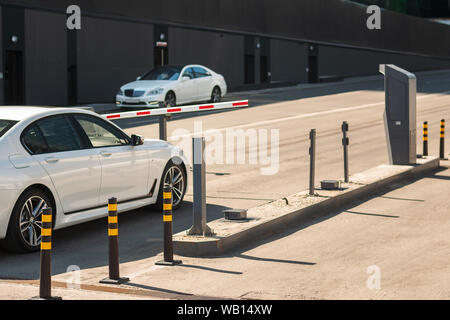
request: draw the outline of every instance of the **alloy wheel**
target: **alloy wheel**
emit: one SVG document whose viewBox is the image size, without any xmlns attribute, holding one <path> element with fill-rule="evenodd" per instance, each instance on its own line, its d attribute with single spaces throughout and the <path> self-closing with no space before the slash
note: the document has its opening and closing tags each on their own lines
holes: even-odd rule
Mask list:
<svg viewBox="0 0 450 320">
<path fill-rule="evenodd" d="M 32 196 L 25 202 L 21 210 L 20 215 L 19 223 L 20 233 L 23 239 L 28 245 L 32 246 L 36 246 L 40 244 L 41 238 L 42 220 L 41 222 L 42 211 L 48 207 L 48 205 L 44 199 L 38 196 Z"/>
<path fill-rule="evenodd" d="M 177 206 L 181 201 L 183 197 L 185 190 L 185 184 L 183 172 L 178 166 L 173 166 L 168 169 L 164 178 L 164 186 L 170 186 L 172 190 L 172 205 Z"/>
</svg>

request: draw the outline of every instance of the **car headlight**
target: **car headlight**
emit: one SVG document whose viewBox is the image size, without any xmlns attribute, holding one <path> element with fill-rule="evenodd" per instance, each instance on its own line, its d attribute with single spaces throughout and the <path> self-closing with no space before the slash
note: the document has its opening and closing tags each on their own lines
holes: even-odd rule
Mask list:
<svg viewBox="0 0 450 320">
<path fill-rule="evenodd" d="M 162 88 L 156 88 L 158 89 L 154 89 L 148 92 L 147 95 L 148 96 L 152 95 L 156 95 L 160 94 L 165 90 Z"/>
<path fill-rule="evenodd" d="M 123 91 L 120 89 L 119 89 L 117 93 L 117 95 L 124 95 Z"/>
</svg>

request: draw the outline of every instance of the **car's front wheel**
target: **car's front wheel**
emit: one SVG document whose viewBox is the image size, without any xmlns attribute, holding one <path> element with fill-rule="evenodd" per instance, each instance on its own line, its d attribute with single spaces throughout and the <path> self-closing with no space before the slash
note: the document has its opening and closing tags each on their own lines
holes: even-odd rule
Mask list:
<svg viewBox="0 0 450 320">
<path fill-rule="evenodd" d="M 6 238 L 3 245 L 6 250 L 14 252 L 31 252 L 39 250 L 41 241 L 42 217 L 42 213 L 45 208 L 52 207 L 49 197 L 41 190 L 37 188 L 31 188 L 23 193 L 19 198 L 13 210 L 9 224 Z M 51 208 L 54 213 L 56 208 Z"/>
<path fill-rule="evenodd" d="M 165 107 L 175 107 L 176 105 L 176 97 L 174 92 L 173 91 L 169 91 L 166 95 L 164 103 Z"/>
<path fill-rule="evenodd" d="M 158 209 L 162 210 L 163 198 L 163 187 L 169 185 L 172 189 L 172 207 L 174 210 L 180 207 L 184 197 L 186 191 L 187 183 L 187 179 L 185 170 L 182 165 L 170 160 L 166 166 L 163 172 L 162 178 L 159 189 L 158 200 L 156 206 Z"/>
</svg>

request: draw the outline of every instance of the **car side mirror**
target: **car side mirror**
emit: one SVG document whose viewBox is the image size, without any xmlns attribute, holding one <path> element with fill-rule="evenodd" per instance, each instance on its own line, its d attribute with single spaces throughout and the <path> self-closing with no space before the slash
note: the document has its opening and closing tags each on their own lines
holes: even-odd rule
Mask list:
<svg viewBox="0 0 450 320">
<path fill-rule="evenodd" d="M 133 146 L 137 146 L 145 144 L 144 143 L 144 138 L 142 136 L 133 134 L 131 137 L 132 143 Z"/>
<path fill-rule="evenodd" d="M 143 77 L 139 76 L 135 79 L 137 80 L 141 80 L 141 78 Z"/>
<path fill-rule="evenodd" d="M 183 83 L 184 82 L 190 80 L 191 78 L 187 76 L 183 76 L 181 79 Z"/>
</svg>

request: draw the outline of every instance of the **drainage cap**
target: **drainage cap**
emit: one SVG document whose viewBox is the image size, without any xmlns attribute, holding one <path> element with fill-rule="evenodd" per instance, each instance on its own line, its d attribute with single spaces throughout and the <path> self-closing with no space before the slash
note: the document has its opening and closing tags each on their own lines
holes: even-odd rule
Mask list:
<svg viewBox="0 0 450 320">
<path fill-rule="evenodd" d="M 225 209 L 227 210 L 223 210 L 224 216 L 226 220 L 242 220 L 247 219 L 247 210 L 245 209 Z"/>
<path fill-rule="evenodd" d="M 340 181 L 338 180 L 325 180 L 321 181 L 321 189 L 328 190 L 336 190 L 340 188 Z"/>
</svg>

